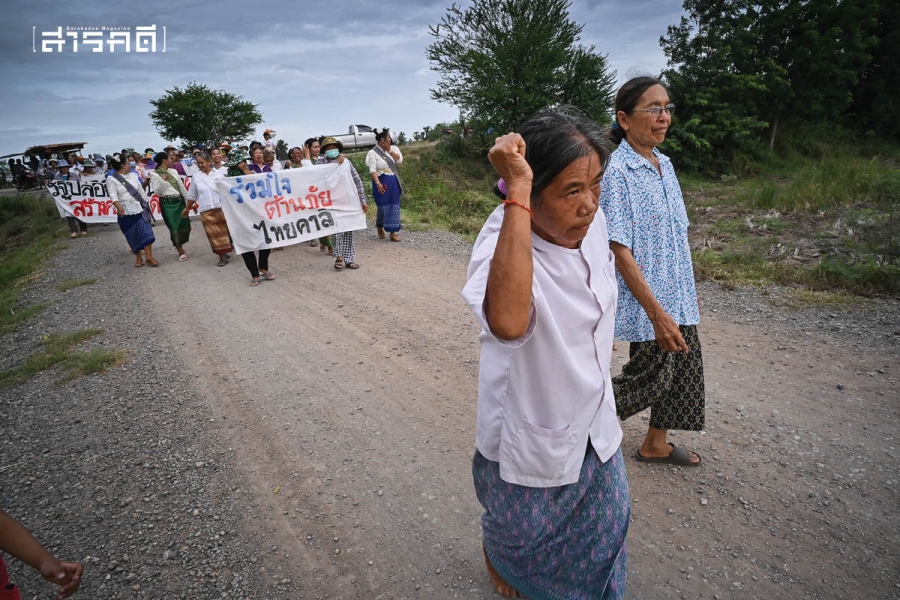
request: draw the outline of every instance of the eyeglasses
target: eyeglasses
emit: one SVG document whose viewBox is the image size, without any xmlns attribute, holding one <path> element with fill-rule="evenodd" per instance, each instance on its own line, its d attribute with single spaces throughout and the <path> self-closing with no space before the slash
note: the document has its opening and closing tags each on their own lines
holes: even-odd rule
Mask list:
<svg viewBox="0 0 900 600">
<path fill-rule="evenodd" d="M 664 107 L 655 107 L 647 109 L 634 109 L 633 113 L 634 112 L 640 112 L 649 113 L 655 118 L 659 118 L 665 110 L 666 114 L 672 115 L 676 106 L 673 104 L 669 104 Z"/>
</svg>

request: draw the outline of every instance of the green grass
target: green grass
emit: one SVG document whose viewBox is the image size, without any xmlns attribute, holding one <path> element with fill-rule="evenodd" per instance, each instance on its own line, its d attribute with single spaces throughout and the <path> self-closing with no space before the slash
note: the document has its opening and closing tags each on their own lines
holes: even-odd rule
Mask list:
<svg viewBox="0 0 900 600">
<path fill-rule="evenodd" d="M 458 156 L 442 142 L 435 147 L 403 147 L 404 160 L 400 168 L 404 186 L 403 203 L 403 215 L 404 227 L 411 229 L 443 229 L 458 233 L 471 240 L 477 235 L 487 217 L 497 205 L 498 200 L 491 190 L 499 177 L 485 158 L 463 157 Z M 371 180 L 364 163 L 364 155 L 352 155 L 351 159 L 363 179 L 367 194 L 371 199 Z"/>
<path fill-rule="evenodd" d="M 818 153 L 817 159 L 795 155 L 785 158 L 770 157 L 756 168 L 757 176 L 746 178 L 724 177 L 713 181 L 694 175 L 679 175 L 693 227 L 690 231 L 697 275 L 730 285 L 778 283 L 813 292 L 834 291 L 856 294 L 900 296 L 900 160 L 900 147 L 865 148 L 836 145 Z"/>
<path fill-rule="evenodd" d="M 96 284 L 99 280 L 95 278 L 90 278 L 76 279 L 68 278 L 61 281 L 56 287 L 61 292 L 66 292 L 70 290 L 82 286 Z"/>
<path fill-rule="evenodd" d="M 785 177 L 757 177 L 742 184 L 735 196 L 736 201 L 749 207 L 760 209 L 776 209 L 786 211 L 815 211 L 850 206 L 857 203 L 877 201 L 893 170 L 885 165 L 878 157 L 868 158 L 847 155 L 826 157 L 815 161 L 802 161 L 796 170 Z"/>
<path fill-rule="evenodd" d="M 57 383 L 63 383 L 81 376 L 102 372 L 123 362 L 128 355 L 123 351 L 112 352 L 101 349 L 94 349 L 86 353 L 74 352 L 71 348 L 104 332 L 99 329 L 92 328 L 65 334 L 47 334 L 42 339 L 42 349 L 31 354 L 19 365 L 0 373 L 0 389 L 23 383 L 43 371 L 60 364 L 65 370 L 65 376 Z"/>
<path fill-rule="evenodd" d="M 53 203 L 45 197 L 35 194 L 22 194 L 14 196 L 0 196 L 0 335 L 7 333 L 23 321 L 41 312 L 47 305 L 22 306 L 20 302 L 21 290 L 36 276 L 43 261 L 60 249 L 66 228 Z"/>
</svg>

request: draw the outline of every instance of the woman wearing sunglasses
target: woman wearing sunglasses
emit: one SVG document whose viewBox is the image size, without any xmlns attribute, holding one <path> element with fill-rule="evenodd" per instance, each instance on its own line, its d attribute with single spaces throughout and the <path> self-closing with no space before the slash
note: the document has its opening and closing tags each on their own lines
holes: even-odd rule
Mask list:
<svg viewBox="0 0 900 600">
<path fill-rule="evenodd" d="M 651 406 L 649 430 L 635 457 L 638 461 L 667 463 L 683 466 L 699 466 L 702 458 L 697 454 L 667 442 L 667 431 L 671 429 L 695 431 L 703 429 L 705 417 L 705 395 L 701 347 L 697 332 L 699 309 L 687 232 L 689 223 L 680 187 L 671 161 L 656 148 L 665 138 L 674 108 L 665 87 L 654 77 L 637 77 L 626 82 L 618 92 L 615 101 L 616 121 L 612 128 L 613 139 L 620 144 L 612 154 L 603 178 L 600 202 L 607 219 L 610 249 L 615 253 L 619 294 L 615 333 L 617 339 L 630 342 L 629 361 L 613 384 L 619 418 L 625 419 Z"/>
</svg>

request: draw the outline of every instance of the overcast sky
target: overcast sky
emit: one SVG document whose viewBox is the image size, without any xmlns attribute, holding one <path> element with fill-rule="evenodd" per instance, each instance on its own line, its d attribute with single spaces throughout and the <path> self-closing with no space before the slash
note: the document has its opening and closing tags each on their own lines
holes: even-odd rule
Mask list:
<svg viewBox="0 0 900 600">
<path fill-rule="evenodd" d="M 425 47 L 432 41 L 427 26 L 437 24 L 452 0 L 390 0 L 378 3 L 367 0 L 268 2 L 257 0 L 222 0 L 210 2 L 47 2 L 43 0 L 12 0 L 3 6 L 3 34 L 0 39 L 0 155 L 20 151 L 32 145 L 74 141 L 88 141 L 87 151 L 105 153 L 127 146 L 160 149 L 164 144 L 149 119 L 150 102 L 172 88 L 195 81 L 237 94 L 257 104 L 263 118 L 256 137 L 268 126 L 292 146 L 311 136 L 346 132 L 347 125 L 357 122 L 411 134 L 424 126 L 458 118 L 457 108 L 431 100 L 429 90 L 438 80 L 425 57 Z M 680 0 L 573 0 L 571 18 L 584 25 L 582 42 L 606 54 L 621 83 L 633 72 L 658 73 L 666 64 L 658 42 L 669 24 L 676 23 L 682 13 Z M 73 53 L 70 38 L 62 53 L 41 53 L 41 32 L 70 27 L 130 26 L 135 26 L 157 25 L 157 53 L 111 52 L 93 53 L 79 41 L 79 53 Z M 162 27 L 166 28 L 166 52 L 162 53 Z"/>
</svg>

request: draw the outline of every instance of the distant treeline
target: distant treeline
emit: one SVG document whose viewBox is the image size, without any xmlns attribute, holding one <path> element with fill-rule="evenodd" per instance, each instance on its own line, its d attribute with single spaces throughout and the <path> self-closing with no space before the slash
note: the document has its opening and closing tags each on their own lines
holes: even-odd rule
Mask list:
<svg viewBox="0 0 900 600">
<path fill-rule="evenodd" d="M 900 3 L 896 0 L 685 0 L 686 15 L 678 25 L 672 25 L 660 42 L 670 62 L 662 75 L 678 108 L 666 143 L 668 151 L 678 155 L 680 166 L 702 172 L 740 171 L 767 150 L 807 153 L 811 146 L 825 142 L 842 143 L 848 138 L 900 141 L 900 103 L 896 100 L 900 82 Z"/>
</svg>

